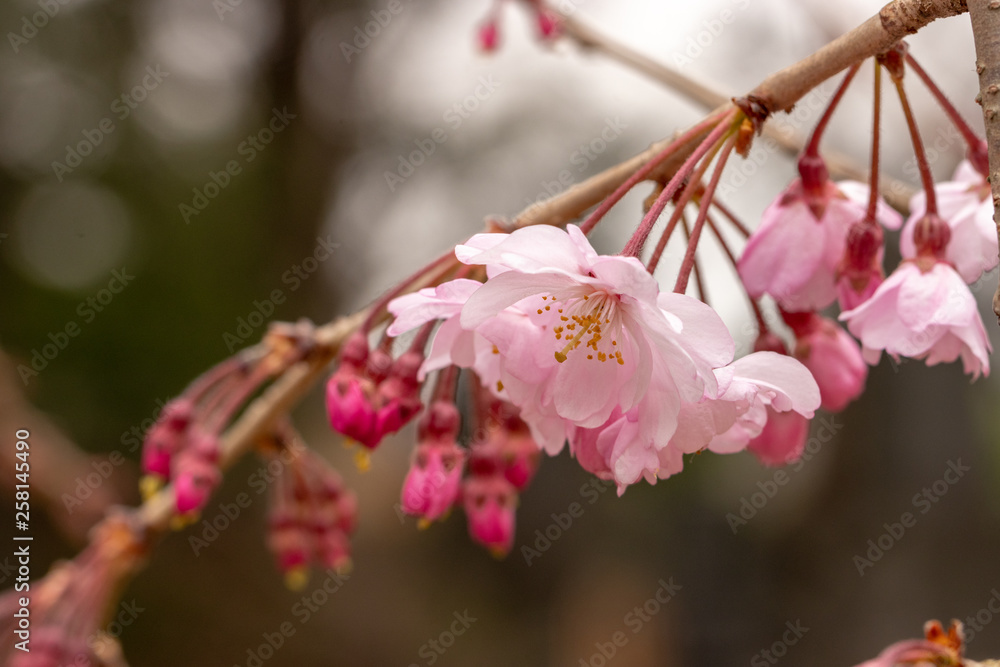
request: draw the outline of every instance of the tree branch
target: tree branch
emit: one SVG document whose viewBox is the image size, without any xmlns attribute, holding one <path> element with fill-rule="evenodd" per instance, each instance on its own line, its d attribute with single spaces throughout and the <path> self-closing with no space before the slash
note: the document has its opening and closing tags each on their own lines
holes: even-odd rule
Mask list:
<svg viewBox="0 0 1000 667">
<path fill-rule="evenodd" d="M 987 144 L 991 187 L 994 207 L 994 220 L 1000 240 L 1000 0 L 969 0 L 969 9 L 976 50 L 976 70 L 979 76 L 980 92 L 977 101 L 982 105 Z M 1000 324 L 1000 286 L 999 284 L 993 299 L 993 308 Z"/>
<path fill-rule="evenodd" d="M 572 16 L 563 16 L 562 30 L 565 36 L 574 40 L 584 49 L 597 51 L 643 74 L 707 108 L 713 108 L 725 104 L 731 98 L 716 89 L 646 56 L 625 44 L 616 41 Z M 848 156 L 834 150 L 824 150 L 823 155 L 829 171 L 835 178 L 867 181 L 867 171 Z M 908 210 L 909 202 L 916 190 L 910 185 L 881 173 L 879 179 L 883 196 L 890 205 L 902 211 Z M 795 157 L 805 146 L 807 138 L 797 133 L 772 125 L 766 125 L 763 129 L 763 136 L 773 139 L 782 150 Z"/>
<path fill-rule="evenodd" d="M 808 92 L 847 67 L 884 51 L 908 34 L 912 34 L 936 19 L 962 14 L 968 10 L 964 0 L 894 0 L 860 26 L 848 32 L 801 61 L 768 77 L 748 95 L 762 105 L 768 112 L 787 111 Z M 671 139 L 667 138 L 655 143 L 638 155 L 590 178 L 549 199 L 529 207 L 517 215 L 514 222 L 518 226 L 537 224 L 563 224 L 578 218 L 586 211 L 600 202 L 637 170 L 668 145 Z M 707 134 L 707 130 L 693 137 L 651 174 L 651 179 L 660 179 L 674 172 Z M 730 102 L 717 106 L 711 113 L 719 113 L 730 107 Z"/>
</svg>

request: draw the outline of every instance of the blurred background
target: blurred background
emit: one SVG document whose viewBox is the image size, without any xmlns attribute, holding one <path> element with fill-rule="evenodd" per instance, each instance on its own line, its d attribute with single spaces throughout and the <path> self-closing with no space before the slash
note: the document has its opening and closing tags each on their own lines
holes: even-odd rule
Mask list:
<svg viewBox="0 0 1000 667">
<path fill-rule="evenodd" d="M 531 17 L 512 5 L 502 10 L 501 49 L 490 57 L 476 51 L 475 31 L 491 10 L 490 0 L 134 0 L 9 0 L 0 9 L 0 300 L 2 486 L 9 500 L 14 431 L 27 426 L 33 433 L 34 576 L 80 550 L 87 530 L 111 503 L 136 503 L 138 443 L 163 404 L 203 370 L 264 333 L 263 320 L 328 320 L 361 306 L 448 246 L 480 230 L 486 215 L 506 216 L 616 163 L 699 118 L 704 110 L 637 74 L 566 44 L 540 44 Z M 778 475 L 748 455 L 694 457 L 683 474 L 656 486 L 634 486 L 621 498 L 590 480 L 566 454 L 545 462 L 521 501 L 514 552 L 500 562 L 470 543 L 461 512 L 423 532 L 394 510 L 414 436 L 410 428 L 380 447 L 370 471 L 361 474 L 326 423 L 318 390 L 294 414 L 305 439 L 338 467 L 361 501 L 352 574 L 306 613 L 301 598 L 321 589 L 326 576 L 317 573 L 302 593 L 287 591 L 264 545 L 265 498 L 251 484 L 260 462 L 249 457 L 231 471 L 204 514 L 211 521 L 242 491 L 254 501 L 203 547 L 190 538 L 210 536 L 202 523 L 166 539 L 125 594 L 130 624 L 118 630 L 131 665 L 684 665 L 857 664 L 898 639 L 919 635 L 925 619 L 972 618 L 971 658 L 1000 657 L 1000 566 L 1000 463 L 996 381 L 969 382 L 960 368 L 882 361 L 862 398 L 840 415 L 817 417 L 805 460 Z M 688 3 L 641 0 L 566 0 L 559 6 L 607 33 L 726 92 L 737 94 L 866 19 L 881 6 L 874 1 L 728 0 Z M 914 52 L 976 128 L 981 125 L 969 21 L 962 17 L 935 23 L 910 41 Z M 758 150 L 752 163 L 730 162 L 727 201 L 751 224 L 794 173 L 791 159 Z M 870 133 L 871 68 L 864 68 L 834 120 L 825 143 L 866 163 Z M 703 250 L 709 295 L 746 351 L 753 334 L 746 307 L 717 248 L 708 242 Z M 937 177 L 948 179 L 965 149 L 913 77 L 910 88 Z M 898 104 L 886 97 L 885 170 L 913 183 L 916 175 Z M 616 253 L 640 218 L 641 188 L 615 209 L 594 238 L 600 250 Z M 809 105 L 775 121 L 808 132 L 834 85 L 828 82 Z M 973 286 L 995 345 L 999 340 L 988 309 L 996 272 Z M 259 649 L 286 622 L 295 630 L 275 652 Z M 660 269 L 670 282 L 682 251 L 671 246 Z M 917 520 L 901 537 L 884 536 L 909 510 Z M 3 567 L 0 582 L 9 588 L 13 572 Z M 899 258 L 891 236 L 887 265 Z"/>
</svg>

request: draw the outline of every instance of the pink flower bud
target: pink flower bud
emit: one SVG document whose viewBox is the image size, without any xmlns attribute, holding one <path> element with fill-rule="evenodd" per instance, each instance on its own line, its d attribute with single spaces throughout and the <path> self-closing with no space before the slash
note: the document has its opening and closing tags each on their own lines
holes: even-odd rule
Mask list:
<svg viewBox="0 0 1000 667">
<path fill-rule="evenodd" d="M 486 547 L 497 557 L 505 556 L 513 546 L 517 493 L 513 485 L 502 476 L 492 476 L 484 477 L 474 476 L 466 479 L 463 490 L 463 505 L 467 517 L 470 536 L 477 542 Z"/>
<path fill-rule="evenodd" d="M 553 12 L 543 9 L 536 14 L 536 20 L 540 35 L 544 39 L 551 39 L 558 36 L 560 28 L 560 23 L 558 18 Z"/>
<path fill-rule="evenodd" d="M 422 517 L 430 521 L 436 520 L 445 515 L 454 504 L 459 494 L 465 456 L 464 450 L 453 441 L 432 441 L 419 443 L 414 451 L 410 468 L 405 479 L 401 495 L 402 509 L 408 514 Z"/>
<path fill-rule="evenodd" d="M 768 405 L 767 410 L 767 421 L 761 433 L 750 441 L 747 446 L 763 464 L 770 466 L 779 466 L 794 462 L 800 458 L 808 436 L 810 420 L 795 411 L 777 412 Z"/>
<path fill-rule="evenodd" d="M 184 433 L 191 421 L 194 410 L 193 402 L 184 398 L 177 398 L 168 403 L 154 425 L 148 430 L 143 444 L 142 459 L 142 468 L 145 473 L 169 480 L 172 457 L 182 448 Z"/>
<path fill-rule="evenodd" d="M 477 34 L 477 42 L 480 50 L 486 53 L 492 53 L 496 51 L 499 45 L 499 29 L 497 20 L 492 18 L 479 27 Z"/>
<path fill-rule="evenodd" d="M 811 319 L 795 331 L 797 342 L 794 356 L 808 368 L 819 386 L 823 409 L 833 412 L 841 411 L 864 391 L 868 371 L 858 344 L 843 328 L 826 318 L 811 313 Z"/>
<path fill-rule="evenodd" d="M 197 432 L 192 436 L 190 445 L 177 458 L 174 485 L 176 510 L 180 515 L 202 510 L 212 492 L 222 479 L 216 464 L 218 457 L 218 442 L 215 435 Z"/>
<path fill-rule="evenodd" d="M 374 400 L 376 409 L 375 424 L 373 436 L 379 441 L 386 435 L 397 432 L 416 415 L 422 407 L 420 396 L 420 383 L 417 378 L 424 356 L 420 351 L 410 350 L 399 357 L 391 366 L 387 378 L 378 387 Z"/>
</svg>

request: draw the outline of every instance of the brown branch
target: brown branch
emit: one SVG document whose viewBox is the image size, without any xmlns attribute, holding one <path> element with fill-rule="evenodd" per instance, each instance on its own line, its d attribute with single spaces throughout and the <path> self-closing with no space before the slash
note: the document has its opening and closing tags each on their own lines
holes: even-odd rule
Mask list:
<svg viewBox="0 0 1000 667">
<path fill-rule="evenodd" d="M 961 14 L 967 11 L 965 0 L 894 0 L 882 8 L 879 13 L 856 28 L 836 39 L 801 61 L 769 76 L 748 95 L 771 112 L 789 111 L 796 102 L 818 84 L 850 66 L 872 56 L 886 51 L 901 39 L 937 19 Z"/>
<path fill-rule="evenodd" d="M 977 100 L 982 106 L 988 149 L 989 170 L 994 208 L 994 219 L 1000 240 L 1000 0 L 969 0 L 968 4 L 976 50 L 976 70 L 979 76 L 980 90 Z M 993 299 L 993 308 L 1000 324 L 1000 286 L 999 284 Z"/>
<path fill-rule="evenodd" d="M 968 10 L 963 0 L 894 0 L 862 25 L 843 35 L 805 59 L 768 77 L 749 95 L 759 102 L 770 112 L 787 111 L 808 92 L 847 67 L 884 51 L 908 34 L 912 34 L 935 19 L 958 15 Z M 644 164 L 668 145 L 671 139 L 667 138 L 655 143 L 638 155 L 590 178 L 549 199 L 529 207 L 516 216 L 515 225 L 522 226 L 536 224 L 563 224 L 578 218 L 590 208 L 596 205 Z M 660 180 L 674 172 L 707 134 L 707 130 L 692 138 L 650 175 L 652 179 Z M 728 101 L 709 113 L 719 113 L 730 107 Z"/>
<path fill-rule="evenodd" d="M 731 97 L 710 86 L 698 81 L 611 38 L 572 16 L 563 16 L 562 30 L 565 36 L 574 40 L 584 49 L 597 51 L 645 75 L 706 108 L 714 108 L 725 104 Z M 836 178 L 863 181 L 867 180 L 867 172 L 847 155 L 834 150 L 824 150 L 823 155 L 830 173 Z M 908 211 L 909 202 L 916 190 L 910 185 L 884 174 L 880 174 L 882 195 L 890 205 L 902 211 Z M 806 144 L 808 138 L 785 127 L 765 125 L 762 135 L 771 139 L 785 152 L 793 156 L 798 155 Z"/>
</svg>

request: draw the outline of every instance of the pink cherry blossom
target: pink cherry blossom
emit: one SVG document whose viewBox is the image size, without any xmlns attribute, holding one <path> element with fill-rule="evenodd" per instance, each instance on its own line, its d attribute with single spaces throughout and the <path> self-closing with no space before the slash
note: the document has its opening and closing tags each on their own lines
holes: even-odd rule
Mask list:
<svg viewBox="0 0 1000 667">
<path fill-rule="evenodd" d="M 647 411 L 640 422 L 644 435 L 654 435 L 664 442 L 672 435 L 682 401 L 699 401 L 707 389 L 714 393 L 716 381 L 712 369 L 731 360 L 734 346 L 731 337 L 715 311 L 689 296 L 660 293 L 656 282 L 636 258 L 598 255 L 575 225 L 563 230 L 541 226 L 522 229 L 508 235 L 484 235 L 457 249 L 456 254 L 463 262 L 486 265 L 490 279 L 468 299 L 461 316 L 462 327 L 475 330 L 494 345 L 500 358 L 500 381 L 512 402 L 522 408 L 533 406 L 522 415 L 537 436 L 542 429 L 531 423 L 539 419 L 558 418 L 575 427 L 590 428 L 602 426 L 616 410 L 625 413 L 638 405 L 648 393 L 652 376 L 657 375 L 656 409 Z M 550 453 L 562 444 L 541 443 Z"/>
<path fill-rule="evenodd" d="M 489 387 L 499 394 L 496 384 L 499 379 L 499 361 L 492 344 L 475 331 L 462 328 L 460 321 L 461 310 L 471 295 L 482 286 L 482 282 L 466 279 L 459 279 L 396 298 L 389 303 L 388 310 L 396 317 L 387 330 L 387 335 L 395 337 L 435 320 L 442 320 L 432 340 L 430 351 L 420 369 L 418 379 L 423 380 L 428 373 L 453 365 L 475 370 L 485 386 Z M 508 318 L 517 319 L 517 314 L 505 313 Z"/>
<path fill-rule="evenodd" d="M 747 448 L 756 455 L 760 462 L 768 466 L 780 466 L 795 462 L 800 458 L 805 446 L 809 430 L 810 420 L 796 412 L 778 412 L 768 406 L 767 411 L 767 420 L 760 434 L 748 442 Z"/>
<path fill-rule="evenodd" d="M 779 451 L 786 456 L 795 450 L 794 441 L 790 438 L 780 437 L 776 440 L 771 437 L 772 433 L 780 436 L 789 430 L 783 427 L 798 421 L 786 414 L 794 413 L 807 424 L 821 404 L 819 387 L 807 369 L 795 359 L 775 352 L 762 351 L 747 356 L 716 372 L 725 388 L 719 400 L 733 403 L 739 412 L 732 426 L 712 439 L 707 448 L 717 453 L 731 453 L 743 450 L 761 435 L 766 438 L 755 444 L 755 452 L 761 459 L 775 460 L 769 455 Z M 775 416 L 781 421 L 771 421 Z"/>
<path fill-rule="evenodd" d="M 866 184 L 849 181 L 838 183 L 826 182 L 825 205 L 817 207 L 816 202 L 805 193 L 800 180 L 796 180 L 764 211 L 760 225 L 750 238 L 738 265 L 740 275 L 750 295 L 757 298 L 766 293 L 774 297 L 783 308 L 790 311 L 820 310 L 830 305 L 837 297 L 835 286 L 838 271 L 845 251 L 848 228 L 865 216 L 869 189 Z M 891 229 L 897 229 L 902 223 L 901 216 L 880 200 L 876 217 L 881 224 Z M 814 210 L 823 211 L 818 219 Z"/>
<path fill-rule="evenodd" d="M 882 284 L 871 298 L 859 307 L 841 314 L 840 319 L 847 322 L 848 330 L 862 342 L 864 360 L 875 365 L 883 349 L 895 358 L 902 356 L 925 360 L 928 365 L 953 361 L 961 357 L 965 372 L 977 376 L 989 373 L 988 354 L 991 350 L 975 299 L 958 273 L 947 263 L 924 257 L 917 260 L 904 261 Z"/>
<path fill-rule="evenodd" d="M 683 466 L 682 455 L 708 448 L 718 453 L 733 453 L 742 450 L 764 431 L 771 413 L 783 418 L 785 412 L 792 411 L 807 424 L 820 404 L 819 390 L 809 372 L 798 362 L 790 357 L 772 352 L 756 352 L 715 371 L 722 393 L 716 398 L 705 396 L 701 401 L 683 404 L 677 420 L 677 427 L 669 441 L 658 441 L 642 434 L 639 423 L 643 411 L 655 409 L 655 403 L 644 403 L 627 413 L 614 413 L 607 423 L 596 429 L 573 429 L 569 445 L 583 467 L 603 479 L 615 479 L 621 494 L 627 486 L 643 478 L 652 483 L 680 472 Z"/>
<path fill-rule="evenodd" d="M 974 283 L 983 272 L 991 270 L 998 264 L 998 251 L 996 227 L 993 221 L 993 207 L 989 184 L 981 173 L 966 159 L 959 164 L 951 181 L 936 184 L 935 189 L 939 216 L 947 222 L 952 233 L 943 258 L 953 264 L 966 283 Z M 917 251 L 914 241 L 914 226 L 926 213 L 926 192 L 920 191 L 911 199 L 910 206 L 911 214 L 903 229 L 900 240 L 900 249 L 904 258 L 916 257 Z"/>
<path fill-rule="evenodd" d="M 857 342 L 842 328 L 832 321 L 812 313 L 786 315 L 786 322 L 791 326 L 796 337 L 794 357 L 803 363 L 812 374 L 818 384 L 822 400 L 821 408 L 833 412 L 840 411 L 861 394 L 865 385 L 868 370 Z"/>
</svg>

